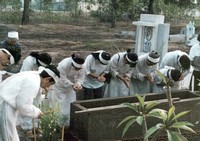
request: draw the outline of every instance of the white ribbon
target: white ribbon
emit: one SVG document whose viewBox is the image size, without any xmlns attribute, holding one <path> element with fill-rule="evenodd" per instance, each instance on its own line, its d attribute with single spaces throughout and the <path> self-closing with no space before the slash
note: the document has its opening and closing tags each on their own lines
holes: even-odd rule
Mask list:
<svg viewBox="0 0 200 141">
<path fill-rule="evenodd" d="M 1 50 L 5 52 L 6 54 L 10 55 L 10 63 L 11 65 L 15 63 L 14 57 L 12 55 L 7 49 L 0 49 Z"/>
<path fill-rule="evenodd" d="M 45 67 L 49 66 L 48 65 L 38 59 L 38 61 L 40 64 L 41 65 Z"/>
<path fill-rule="evenodd" d="M 126 59 L 127 59 L 129 63 L 137 63 L 137 61 L 133 61 L 129 59 L 127 53 L 126 55 Z"/>
<path fill-rule="evenodd" d="M 55 82 L 58 82 L 59 78 L 53 71 L 48 68 L 47 68 L 40 66 L 39 69 L 40 74 L 42 71 L 46 71 L 49 75 L 50 76 L 54 79 Z"/>
<path fill-rule="evenodd" d="M 153 63 L 158 63 L 160 59 L 160 57 L 156 58 L 153 58 L 148 55 L 148 60 Z"/>
<path fill-rule="evenodd" d="M 100 52 L 99 57 L 100 62 L 102 62 L 104 64 L 108 64 L 109 60 L 106 60 L 102 58 L 102 54 L 103 52 L 104 51 Z"/>
<path fill-rule="evenodd" d="M 82 64 L 80 64 L 76 63 L 72 58 L 72 62 L 75 67 L 79 69 L 82 69 Z"/>
</svg>

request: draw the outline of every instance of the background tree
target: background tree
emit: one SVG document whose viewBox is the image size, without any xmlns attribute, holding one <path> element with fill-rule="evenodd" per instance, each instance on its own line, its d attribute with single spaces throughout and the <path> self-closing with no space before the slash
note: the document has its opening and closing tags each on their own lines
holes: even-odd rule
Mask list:
<svg viewBox="0 0 200 141">
<path fill-rule="evenodd" d="M 29 10 L 30 0 L 24 0 L 24 8 L 23 13 L 22 20 L 21 24 L 24 25 L 28 24 L 29 22 Z"/>
<path fill-rule="evenodd" d="M 148 14 L 154 14 L 154 8 L 153 10 L 154 0 L 149 0 L 148 9 Z"/>
</svg>

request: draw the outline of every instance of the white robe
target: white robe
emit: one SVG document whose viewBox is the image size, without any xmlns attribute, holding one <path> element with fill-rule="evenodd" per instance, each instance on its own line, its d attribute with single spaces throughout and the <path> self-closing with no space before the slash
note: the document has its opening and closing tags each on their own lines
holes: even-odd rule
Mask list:
<svg viewBox="0 0 200 141">
<path fill-rule="evenodd" d="M 31 71 L 38 70 L 38 66 L 36 60 L 36 58 L 31 56 L 27 56 L 24 60 L 21 67 L 20 72 L 25 71 Z"/>
<path fill-rule="evenodd" d="M 36 58 L 31 56 L 27 56 L 24 60 L 22 66 L 20 70 L 20 72 L 27 71 L 36 71 L 38 70 L 38 66 L 36 62 Z M 27 116 L 24 115 L 19 113 L 18 116 L 18 125 L 20 125 L 22 129 L 27 130 L 32 130 L 33 126 L 33 119 L 31 117 Z M 37 95 L 36 99 L 34 99 L 34 106 L 35 105 L 36 105 L 35 103 L 39 103 L 40 105 L 41 101 L 41 93 L 40 91 Z M 37 124 L 34 125 L 37 126 Z"/>
<path fill-rule="evenodd" d="M 189 55 L 191 59 L 192 61 L 196 55 L 198 58 L 200 55 L 200 44 L 199 43 L 194 45 L 193 45 L 190 50 Z M 193 65 L 194 70 L 199 71 L 200 71 L 197 67 L 196 69 Z"/>
<path fill-rule="evenodd" d="M 128 96 L 129 94 L 129 88 L 127 88 L 123 81 L 116 77 L 118 74 L 123 76 L 125 75 L 129 77 L 130 78 L 132 74 L 131 67 L 127 64 L 125 64 L 125 60 L 124 56 L 126 55 L 126 52 L 120 52 L 120 53 L 113 55 L 110 61 L 108 66 L 109 68 L 110 74 L 111 72 L 112 77 L 110 81 L 110 83 L 106 84 L 104 93 L 104 97 L 115 97 Z"/>
<path fill-rule="evenodd" d="M 155 81 L 153 89 L 154 94 L 155 93 L 161 93 L 166 91 L 162 88 L 165 86 L 158 85 L 163 81 L 162 78 L 157 74 L 155 74 L 154 81 Z M 160 73 L 164 75 L 163 76 L 167 79 L 169 79 L 167 80 L 173 82 L 172 77 L 171 79 L 168 73 L 169 70 L 176 69 L 172 67 L 165 66 L 164 68 L 160 69 L 159 70 Z M 171 90 L 177 90 L 177 87 L 176 83 L 178 82 L 174 82 L 173 85 L 172 87 L 171 85 Z"/>
<path fill-rule="evenodd" d="M 178 50 L 170 52 L 169 52 L 166 54 L 165 55 L 162 60 L 160 65 L 160 69 L 166 67 L 164 66 L 174 67 L 174 68 L 179 70 L 181 71 L 183 76 L 184 76 L 185 79 L 186 75 L 188 75 L 191 69 L 191 66 L 190 68 L 186 70 L 182 70 L 181 66 L 179 66 L 178 61 L 178 57 L 182 55 L 185 55 L 189 57 L 190 58 L 188 54 L 182 51 Z M 182 84 L 185 80 L 181 81 L 176 82 L 177 88 L 175 88 L 179 90 L 183 88 L 183 84 Z M 191 80 L 186 80 L 189 81 Z"/>
<path fill-rule="evenodd" d="M 41 112 L 39 108 L 35 107 L 32 103 L 38 92 L 40 87 L 40 82 L 41 80 L 38 72 L 22 72 L 24 73 L 19 73 L 12 76 L 8 78 L 1 83 L 0 84 L 0 113 L 1 111 L 0 118 L 0 141 L 19 141 L 19 139 L 16 128 L 16 124 L 17 114 L 18 112 L 23 114 L 34 118 L 38 117 Z"/>
<path fill-rule="evenodd" d="M 72 65 L 72 58 L 70 57 L 68 58 L 66 58 L 59 63 L 57 68 L 60 72 L 60 78 L 58 82 L 52 86 L 48 93 L 48 97 L 50 105 L 50 107 L 51 107 L 55 106 L 53 105 L 59 103 L 61 110 L 60 108 L 61 115 L 65 116 L 68 118 L 64 124 L 64 125 L 68 126 L 69 125 L 70 117 L 70 104 L 75 101 L 76 101 L 76 92 L 73 90 L 72 85 L 75 83 L 77 83 L 81 85 L 83 79 L 84 73 L 83 69 L 77 71 Z"/>
<path fill-rule="evenodd" d="M 87 88 L 94 89 L 102 87 L 104 84 L 105 83 L 97 80 L 97 79 L 90 76 L 87 74 L 93 73 L 98 76 L 103 73 L 108 73 L 107 65 L 104 65 L 102 64 L 90 54 L 90 55 L 87 56 L 85 60 L 84 66 L 85 74 L 83 81 L 83 86 Z"/>
<path fill-rule="evenodd" d="M 145 53 L 147 54 L 141 55 L 139 56 L 138 63 L 137 62 L 136 67 L 138 71 L 138 73 L 133 75 L 133 77 L 131 79 L 131 88 L 130 92 L 132 95 L 137 94 L 141 94 L 150 93 L 152 88 L 153 84 L 151 84 L 146 78 L 145 80 L 145 75 L 149 75 L 154 76 L 155 72 L 158 68 L 158 64 L 156 64 L 152 66 L 148 66 L 147 63 L 147 58 L 149 54 L 150 53 Z"/>
</svg>

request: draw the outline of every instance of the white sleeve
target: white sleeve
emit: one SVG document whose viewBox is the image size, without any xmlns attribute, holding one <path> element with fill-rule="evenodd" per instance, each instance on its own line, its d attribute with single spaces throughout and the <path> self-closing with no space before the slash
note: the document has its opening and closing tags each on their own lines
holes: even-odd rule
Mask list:
<svg viewBox="0 0 200 141">
<path fill-rule="evenodd" d="M 58 82 L 57 83 L 65 87 L 68 87 L 73 85 L 73 83 L 67 78 L 67 74 L 65 74 L 70 72 L 66 72 L 68 71 L 66 70 L 68 66 L 69 68 L 69 65 L 72 65 L 70 64 L 65 64 L 68 65 L 64 67 L 63 68 L 63 64 L 62 64 L 58 66 L 58 69 L 60 73 L 60 78 Z"/>
<path fill-rule="evenodd" d="M 117 65 L 118 61 L 118 56 L 119 58 L 118 54 L 115 54 L 111 59 L 109 64 L 110 72 L 112 75 L 112 76 L 117 77 L 115 76 L 119 74 L 118 70 L 117 66 L 118 67 Z"/>
<path fill-rule="evenodd" d="M 32 71 L 33 69 L 33 65 L 32 60 L 31 62 L 29 58 L 26 58 L 23 62 L 20 72 L 25 71 Z"/>
<path fill-rule="evenodd" d="M 20 91 L 16 99 L 16 106 L 19 112 L 27 116 L 34 117 L 32 118 L 38 117 L 41 111 L 41 110 L 33 105 L 33 100 L 38 92 L 37 86 L 33 84 L 28 83 L 24 83 L 23 87 L 20 88 Z"/>
<path fill-rule="evenodd" d="M 93 57 L 94 56 L 90 55 L 86 57 L 88 58 L 85 59 L 84 69 L 85 68 L 86 75 L 90 74 L 91 73 L 90 69 L 91 71 L 91 65 L 93 58 Z"/>
</svg>

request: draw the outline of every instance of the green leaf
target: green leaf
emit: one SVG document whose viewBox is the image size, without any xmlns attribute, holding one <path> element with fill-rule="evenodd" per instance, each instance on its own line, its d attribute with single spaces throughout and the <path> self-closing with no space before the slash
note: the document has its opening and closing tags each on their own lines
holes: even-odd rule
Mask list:
<svg viewBox="0 0 200 141">
<path fill-rule="evenodd" d="M 129 108 L 134 110 L 135 112 L 139 113 L 138 109 L 136 105 L 137 104 L 131 103 L 130 103 L 126 102 L 128 103 L 123 103 L 121 104 Z"/>
<path fill-rule="evenodd" d="M 168 141 L 188 141 L 184 136 L 177 132 L 167 130 Z"/>
<path fill-rule="evenodd" d="M 123 124 L 124 123 L 132 119 L 136 119 L 136 116 L 132 116 L 134 115 L 130 116 L 129 116 L 125 118 L 118 124 L 117 128 Z"/>
<path fill-rule="evenodd" d="M 159 114 L 160 114 L 162 118 L 164 123 L 167 121 L 167 113 L 163 111 L 160 111 Z"/>
<path fill-rule="evenodd" d="M 153 117 L 157 118 L 162 119 L 162 118 L 158 112 L 151 112 L 153 113 L 149 113 L 145 116 L 148 117 Z"/>
<path fill-rule="evenodd" d="M 175 141 L 173 139 L 173 135 L 168 129 L 167 132 L 168 141 Z"/>
<path fill-rule="evenodd" d="M 182 123 L 177 122 L 177 123 L 172 124 L 170 128 L 176 128 L 181 129 L 192 132 L 192 133 L 196 133 L 194 130 L 186 125 L 180 124 Z"/>
<path fill-rule="evenodd" d="M 137 119 L 132 119 L 129 121 L 128 122 L 124 128 L 123 131 L 122 137 L 123 137 L 129 128 L 136 120 Z"/>
<path fill-rule="evenodd" d="M 149 137 L 150 136 L 162 127 L 156 125 L 156 126 L 151 127 L 145 134 L 144 140 L 147 140 Z"/>
<path fill-rule="evenodd" d="M 155 101 L 152 101 L 148 102 L 146 106 L 146 110 L 148 110 L 158 105 L 159 103 Z"/>
<path fill-rule="evenodd" d="M 172 125 L 182 125 L 191 126 L 195 126 L 191 123 L 186 121 L 179 121 L 181 122 L 176 122 Z"/>
<path fill-rule="evenodd" d="M 136 119 L 137 123 L 140 125 L 142 125 L 143 121 L 143 116 L 138 116 Z"/>
<path fill-rule="evenodd" d="M 165 110 L 161 109 L 157 109 L 159 108 L 151 110 L 148 114 L 145 115 L 148 117 L 153 117 L 157 118 L 162 119 L 162 117 L 159 112 L 167 112 Z"/>
<path fill-rule="evenodd" d="M 162 109 L 156 108 L 154 109 L 153 109 L 148 113 L 156 112 L 161 113 L 159 112 L 167 113 L 167 111 Z"/>
<path fill-rule="evenodd" d="M 171 121 L 173 121 L 188 113 L 191 111 L 184 111 L 180 113 L 176 115 L 175 115 Z"/>
<path fill-rule="evenodd" d="M 168 114 L 168 119 L 170 119 L 175 110 L 175 107 L 173 106 L 169 109 Z"/>
<path fill-rule="evenodd" d="M 161 77 L 164 83 L 167 84 L 167 82 L 165 76 L 158 70 L 156 70 L 157 73 L 159 77 Z"/>
<path fill-rule="evenodd" d="M 143 111 L 144 109 L 144 98 L 137 94 L 136 95 L 137 99 L 138 97 L 139 103 L 141 106 Z"/>
</svg>

